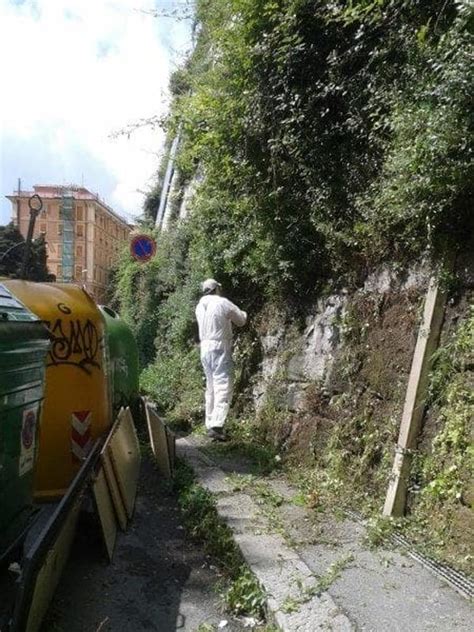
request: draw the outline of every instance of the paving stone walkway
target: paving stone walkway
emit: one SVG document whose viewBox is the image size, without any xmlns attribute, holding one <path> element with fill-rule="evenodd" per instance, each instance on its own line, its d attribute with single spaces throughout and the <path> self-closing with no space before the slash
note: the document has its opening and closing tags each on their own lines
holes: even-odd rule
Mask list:
<svg viewBox="0 0 474 632">
<path fill-rule="evenodd" d="M 178 440 L 178 455 L 186 459 L 193 468 L 200 483 L 215 494 L 219 513 L 233 531 L 235 539 L 251 568 L 266 589 L 269 608 L 278 627 L 288 632 L 312 632 L 316 630 L 331 630 L 335 631 L 358 630 L 381 632 L 467 631 L 472 629 L 473 611 L 470 603 L 432 573 L 399 551 L 381 548 L 373 550 L 366 547 L 364 526 L 350 518 L 337 519 L 330 514 L 311 511 L 294 503 L 297 492 L 280 476 L 250 476 L 244 462 L 213 453 L 210 457 L 207 438 L 190 436 Z"/>
</svg>

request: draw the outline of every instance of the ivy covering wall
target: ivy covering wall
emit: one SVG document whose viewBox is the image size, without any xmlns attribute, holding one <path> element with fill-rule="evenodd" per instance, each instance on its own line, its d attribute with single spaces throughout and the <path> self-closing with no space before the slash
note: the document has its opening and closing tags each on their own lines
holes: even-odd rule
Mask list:
<svg viewBox="0 0 474 632">
<path fill-rule="evenodd" d="M 151 362 L 157 351 L 181 348 L 186 354 L 193 315 L 185 300 L 198 296 L 198 279 L 209 274 L 219 277 L 231 297 L 254 310 L 266 300 L 304 303 L 324 287 L 355 283 L 382 260 L 400 267 L 427 253 L 436 259 L 455 244 L 460 250 L 473 225 L 469 202 L 472 195 L 472 122 L 470 100 L 473 82 L 470 56 L 474 21 L 472 3 L 467 0 L 333 0 L 198 0 L 196 4 L 197 44 L 190 57 L 171 79 L 173 102 L 166 126 L 170 140 L 180 126 L 182 139 L 177 164 L 180 182 L 190 182 L 198 169 L 203 176 L 192 201 L 192 214 L 160 239 L 158 259 L 143 269 L 125 258 L 118 274 L 117 300 L 139 336 L 144 364 Z M 156 185 L 145 205 L 145 218 L 152 222 L 157 208 L 165 164 L 161 162 Z"/>
<path fill-rule="evenodd" d="M 199 366 L 194 314 L 201 279 L 215 275 L 223 284 L 227 295 L 255 315 L 265 304 L 274 303 L 294 317 L 322 292 L 356 285 L 382 261 L 399 270 L 424 257 L 438 263 L 448 251 L 463 251 L 474 226 L 471 207 L 473 175 L 472 146 L 472 41 L 474 10 L 469 0 L 196 0 L 197 43 L 192 55 L 171 78 L 172 108 L 166 121 L 168 147 L 180 128 L 181 142 L 176 164 L 182 186 L 192 184 L 195 191 L 187 218 L 173 223 L 166 233 L 157 233 L 158 256 L 145 266 L 132 262 L 126 253 L 115 273 L 115 302 L 138 336 L 143 369 L 142 385 L 175 421 L 196 421 L 202 414 L 202 373 Z M 417 509 L 426 519 L 444 493 L 455 504 L 457 491 L 450 468 L 464 452 L 467 423 L 454 401 L 464 388 L 454 377 L 440 404 L 440 416 L 447 421 L 433 449 L 433 459 L 421 463 L 419 477 L 426 489 Z M 145 208 L 145 221 L 153 225 L 165 166 L 163 162 Z M 244 360 L 257 363 L 254 341 L 250 339 L 241 347 L 250 349 Z M 452 423 L 461 431 L 453 438 Z"/>
</svg>

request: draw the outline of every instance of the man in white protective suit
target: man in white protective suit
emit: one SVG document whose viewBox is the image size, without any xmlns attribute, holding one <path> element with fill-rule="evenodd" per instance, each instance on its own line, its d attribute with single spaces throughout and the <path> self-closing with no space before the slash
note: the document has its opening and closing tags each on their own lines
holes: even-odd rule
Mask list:
<svg viewBox="0 0 474 632">
<path fill-rule="evenodd" d="M 206 378 L 205 409 L 205 423 L 208 435 L 215 440 L 226 440 L 223 428 L 229 411 L 232 396 L 233 378 L 232 343 L 232 324 L 242 327 L 247 322 L 247 314 L 230 301 L 221 295 L 221 286 L 215 279 L 207 279 L 202 284 L 203 295 L 196 308 L 196 317 L 198 322 L 201 356 L 201 360 Z"/>
</svg>

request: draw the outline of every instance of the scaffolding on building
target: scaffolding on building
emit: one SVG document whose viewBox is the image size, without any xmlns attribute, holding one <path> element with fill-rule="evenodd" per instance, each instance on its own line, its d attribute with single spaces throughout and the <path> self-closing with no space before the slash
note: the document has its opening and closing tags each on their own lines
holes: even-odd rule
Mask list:
<svg viewBox="0 0 474 632">
<path fill-rule="evenodd" d="M 62 279 L 58 279 L 65 282 L 72 282 L 74 277 L 74 198 L 73 191 L 65 189 L 62 191 L 61 202 L 60 217 L 63 222 L 62 266 Z"/>
</svg>

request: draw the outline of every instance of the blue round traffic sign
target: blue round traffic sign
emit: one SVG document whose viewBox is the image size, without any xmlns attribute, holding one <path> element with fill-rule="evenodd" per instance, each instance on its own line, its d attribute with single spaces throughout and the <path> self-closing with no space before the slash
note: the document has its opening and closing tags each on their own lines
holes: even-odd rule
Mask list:
<svg viewBox="0 0 474 632">
<path fill-rule="evenodd" d="M 144 262 L 149 260 L 155 255 L 156 251 L 156 241 L 148 235 L 138 235 L 133 237 L 130 246 L 130 250 L 132 257 L 138 261 Z"/>
</svg>

